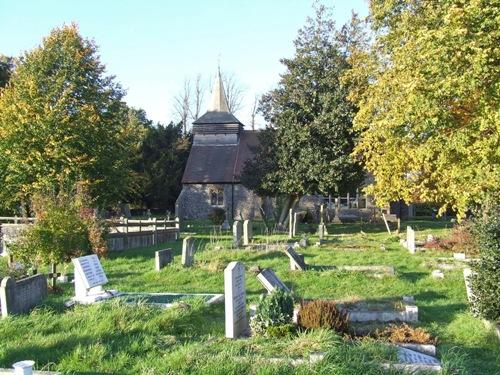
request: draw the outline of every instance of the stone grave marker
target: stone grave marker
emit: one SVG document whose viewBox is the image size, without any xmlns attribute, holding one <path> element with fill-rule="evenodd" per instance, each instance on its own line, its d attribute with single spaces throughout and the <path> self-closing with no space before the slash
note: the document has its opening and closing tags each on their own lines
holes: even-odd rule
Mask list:
<svg viewBox="0 0 500 375">
<path fill-rule="evenodd" d="M 241 221 L 236 220 L 233 224 L 233 243 L 235 247 L 239 247 L 242 245 L 242 241 L 243 229 Z"/>
<path fill-rule="evenodd" d="M 183 239 L 183 243 L 181 261 L 182 265 L 188 267 L 193 265 L 194 261 L 194 238 L 191 236 L 187 236 L 187 237 Z"/>
<path fill-rule="evenodd" d="M 293 209 L 290 209 L 289 212 L 289 238 L 293 238 L 293 227 L 294 219 L 293 221 L 294 216 L 293 213 Z"/>
<path fill-rule="evenodd" d="M 97 255 L 93 254 L 86 256 L 72 259 L 74 267 L 74 274 L 75 296 L 73 300 L 80 303 L 93 303 L 105 299 L 111 298 L 119 294 L 116 290 L 105 291 L 102 287 L 102 285 L 106 284 L 108 281 Z"/>
<path fill-rule="evenodd" d="M 279 288 L 286 292 L 290 292 L 290 290 L 276 275 L 273 270 L 269 269 L 265 269 L 256 276 L 261 283 L 267 290 L 270 293 Z"/>
<path fill-rule="evenodd" d="M 411 226 L 407 226 L 407 240 L 406 245 L 408 250 L 413 254 L 416 252 L 415 235 L 415 231 L 413 230 Z"/>
<path fill-rule="evenodd" d="M 250 220 L 244 220 L 243 223 L 243 244 L 244 246 L 248 246 L 253 238 L 253 234 L 252 221 Z"/>
<path fill-rule="evenodd" d="M 48 293 L 46 276 L 42 274 L 38 274 L 23 279 L 16 282 L 13 278 L 9 277 L 3 278 L 0 285 L 0 301 L 2 317 L 6 317 L 13 314 L 18 314 L 25 313 L 37 305 L 41 303 Z"/>
<path fill-rule="evenodd" d="M 227 338 L 237 338 L 247 334 L 248 332 L 248 325 L 246 309 L 246 296 L 245 273 L 245 268 L 243 264 L 234 260 L 233 262 L 229 263 L 224 272 L 224 287 L 225 293 L 224 297 L 225 301 L 225 334 Z"/>
<path fill-rule="evenodd" d="M 173 253 L 172 249 L 169 248 L 167 249 L 160 250 L 155 252 L 155 269 L 158 271 L 165 267 L 165 266 L 173 261 Z"/>
<path fill-rule="evenodd" d="M 302 213 L 297 212 L 293 214 L 293 227 L 292 234 L 294 238 L 297 234 L 298 228 L 298 224 L 300 220 L 301 214 Z"/>
<path fill-rule="evenodd" d="M 326 227 L 324 223 L 320 223 L 318 227 L 319 240 L 322 241 L 324 240 L 326 233 Z"/>
<path fill-rule="evenodd" d="M 296 252 L 292 246 L 288 246 L 285 250 L 286 255 L 290 258 L 291 265 L 291 269 L 293 266 L 293 269 L 298 270 L 304 271 L 307 267 L 304 261 L 304 257 L 300 255 Z"/>
<path fill-rule="evenodd" d="M 401 363 L 418 364 L 437 365 L 441 365 L 440 361 L 433 357 L 429 355 L 421 353 L 416 351 L 401 347 L 398 347 L 398 361 Z"/>
</svg>

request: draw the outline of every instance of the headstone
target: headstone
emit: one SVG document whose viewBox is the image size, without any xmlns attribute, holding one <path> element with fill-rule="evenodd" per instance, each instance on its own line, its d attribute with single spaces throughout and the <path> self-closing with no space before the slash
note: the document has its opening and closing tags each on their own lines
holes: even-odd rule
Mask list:
<svg viewBox="0 0 500 375">
<path fill-rule="evenodd" d="M 294 222 L 293 217 L 294 219 L 293 213 L 293 209 L 290 209 L 289 212 L 289 238 L 293 238 L 293 224 Z"/>
<path fill-rule="evenodd" d="M 398 347 L 398 360 L 400 363 L 417 364 L 439 365 L 442 363 L 435 358 L 429 355 L 421 353 L 402 347 Z"/>
<path fill-rule="evenodd" d="M 407 226 L 407 241 L 406 245 L 410 253 L 414 254 L 416 252 L 415 235 L 415 231 L 410 227 L 412 226 Z"/>
<path fill-rule="evenodd" d="M 26 313 L 32 308 L 41 303 L 47 295 L 47 280 L 45 275 L 41 274 L 39 274 L 25 278 L 16 282 L 13 278 L 9 277 L 2 279 L 0 286 L 0 302 L 2 317 L 5 317 L 14 314 Z"/>
<path fill-rule="evenodd" d="M 97 255 L 93 254 L 86 256 L 75 258 L 72 260 L 74 267 L 74 274 L 75 296 L 73 300 L 80 303 L 91 303 L 106 299 L 111 298 L 119 294 L 116 290 L 105 291 L 102 287 L 102 285 L 106 284 L 108 281 Z"/>
<path fill-rule="evenodd" d="M 472 303 L 474 299 L 474 295 L 472 289 L 472 285 L 471 278 L 474 274 L 474 272 L 469 268 L 465 268 L 463 271 L 464 278 L 465 282 L 467 296 L 469 303 Z"/>
<path fill-rule="evenodd" d="M 191 236 L 187 236 L 187 237 L 183 239 L 182 255 L 181 260 L 182 265 L 188 267 L 193 265 L 194 261 L 194 238 Z"/>
<path fill-rule="evenodd" d="M 290 246 L 288 246 L 285 250 L 286 255 L 290 258 L 291 265 L 291 269 L 293 265 L 293 269 L 298 270 L 304 271 L 307 267 L 304 261 L 304 260 L 303 256 L 301 256 Z"/>
<path fill-rule="evenodd" d="M 324 225 L 324 210 L 325 206 L 326 205 L 322 204 L 320 206 L 320 225 Z"/>
<path fill-rule="evenodd" d="M 160 250 L 155 252 L 155 269 L 158 271 L 165 267 L 165 266 L 173 261 L 173 253 L 172 249 L 168 249 Z"/>
<path fill-rule="evenodd" d="M 261 283 L 267 290 L 270 293 L 279 288 L 286 292 L 290 292 L 290 290 L 277 276 L 271 269 L 265 269 L 256 276 Z"/>
<path fill-rule="evenodd" d="M 293 214 L 293 227 L 292 234 L 294 238 L 297 234 L 298 230 L 298 224 L 300 220 L 301 214 L 302 213 L 297 212 Z"/>
<path fill-rule="evenodd" d="M 326 227 L 324 223 L 320 223 L 318 227 L 318 232 L 320 241 L 324 240 L 325 234 L 326 236 L 325 230 L 326 232 Z"/>
<path fill-rule="evenodd" d="M 243 231 L 242 224 L 240 221 L 236 220 L 233 224 L 233 243 L 235 247 L 240 247 L 242 243 L 242 239 Z"/>
<path fill-rule="evenodd" d="M 431 274 L 432 277 L 436 279 L 442 279 L 444 278 L 444 274 L 442 270 L 436 269 L 438 270 L 433 270 Z"/>
<path fill-rule="evenodd" d="M 221 226 L 221 229 L 227 231 L 231 228 L 230 227 L 229 223 L 227 219 L 225 219 Z"/>
<path fill-rule="evenodd" d="M 246 308 L 245 268 L 243 264 L 234 260 L 233 262 L 229 263 L 224 272 L 225 308 L 225 333 L 227 338 L 237 338 L 248 333 L 248 326 Z"/>
<path fill-rule="evenodd" d="M 252 221 L 250 220 L 244 220 L 243 223 L 243 244 L 244 246 L 248 246 L 253 238 L 253 234 Z"/>
<path fill-rule="evenodd" d="M 308 245 L 308 238 L 306 237 L 304 237 L 299 240 L 299 246 L 302 248 L 306 248 Z"/>
<path fill-rule="evenodd" d="M 466 258 L 466 254 L 464 253 L 453 253 L 453 258 L 456 260 L 465 260 Z"/>
</svg>

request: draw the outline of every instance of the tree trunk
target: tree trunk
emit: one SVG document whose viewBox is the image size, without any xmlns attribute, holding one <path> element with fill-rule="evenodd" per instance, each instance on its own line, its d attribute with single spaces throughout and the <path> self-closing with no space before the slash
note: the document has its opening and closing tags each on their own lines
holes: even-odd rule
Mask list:
<svg viewBox="0 0 500 375">
<path fill-rule="evenodd" d="M 56 265 L 57 264 L 53 263 L 51 265 L 51 271 L 52 275 L 50 283 L 53 290 L 56 286 L 56 281 L 57 275 L 56 277 L 57 272 L 56 269 Z"/>
<path fill-rule="evenodd" d="M 300 197 L 297 195 L 289 195 L 286 202 L 283 207 L 280 215 L 278 225 L 284 228 L 287 228 L 288 224 L 288 217 L 289 211 L 290 209 L 294 209 L 297 204 L 298 204 Z"/>
</svg>

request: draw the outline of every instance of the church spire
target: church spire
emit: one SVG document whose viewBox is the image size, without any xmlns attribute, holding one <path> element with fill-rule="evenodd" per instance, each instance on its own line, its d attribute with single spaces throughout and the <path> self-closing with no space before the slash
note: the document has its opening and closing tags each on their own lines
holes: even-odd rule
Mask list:
<svg viewBox="0 0 500 375">
<path fill-rule="evenodd" d="M 212 100 L 210 105 L 208 109 L 209 112 L 225 112 L 230 113 L 229 109 L 222 80 L 219 66 L 217 76 L 215 81 L 214 86 L 212 93 Z"/>
</svg>

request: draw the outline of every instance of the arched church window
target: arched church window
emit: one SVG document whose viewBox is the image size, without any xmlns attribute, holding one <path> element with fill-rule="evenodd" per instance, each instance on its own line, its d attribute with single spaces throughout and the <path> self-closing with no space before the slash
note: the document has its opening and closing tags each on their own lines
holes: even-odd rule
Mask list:
<svg viewBox="0 0 500 375">
<path fill-rule="evenodd" d="M 221 189 L 211 189 L 210 192 L 210 202 L 212 206 L 222 206 L 224 205 L 224 201 L 223 190 Z"/>
</svg>

